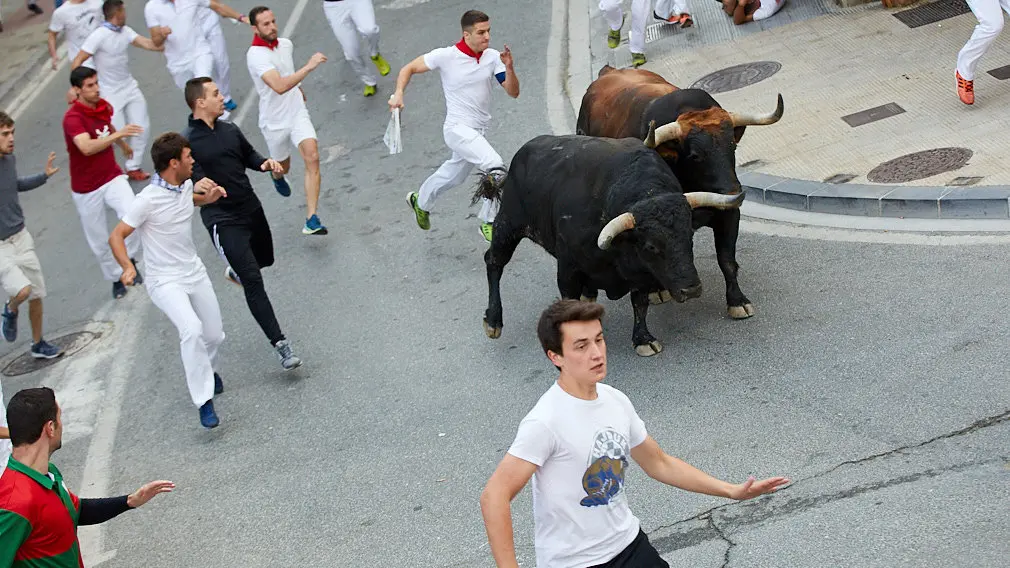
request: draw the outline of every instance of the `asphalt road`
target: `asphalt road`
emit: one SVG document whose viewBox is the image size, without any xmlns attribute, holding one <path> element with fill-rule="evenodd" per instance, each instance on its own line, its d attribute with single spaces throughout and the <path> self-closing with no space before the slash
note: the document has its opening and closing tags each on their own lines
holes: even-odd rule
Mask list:
<svg viewBox="0 0 1010 568">
<path fill-rule="evenodd" d="M 444 105 L 436 75 L 414 77 L 406 96 L 404 153 L 391 157 L 382 143 L 393 76 L 380 79 L 378 97 L 364 99 L 322 15 L 320 2 L 312 0 L 292 35 L 298 62 L 320 49 L 331 58 L 304 83 L 324 159 L 321 216 L 331 235 L 302 237 L 301 166 L 295 161 L 292 198 L 278 197 L 265 175 L 254 179 L 273 228 L 278 263 L 264 274 L 281 325 L 306 364 L 286 375 L 250 315 L 240 291 L 217 276 L 223 268 L 201 226 L 193 228 L 223 309 L 227 338 L 221 353 L 226 392 L 215 399 L 222 426 L 205 432 L 186 393 L 175 329 L 138 288 L 116 303 L 82 237 L 64 172 L 22 199 L 47 279 L 47 336 L 98 320 L 113 322 L 97 342 L 44 371 L 3 379 L 6 394 L 41 383 L 55 387 L 65 410 L 66 446 L 54 457 L 72 487 L 85 496 L 123 494 L 152 479 L 171 478 L 179 489 L 81 536 L 89 566 L 492 566 L 478 506 L 479 492 L 514 435 L 517 423 L 554 379 L 554 370 L 539 350 L 533 330 L 538 313 L 557 295 L 553 261 L 529 241 L 522 244 L 503 278 L 504 336 L 489 341 L 480 327 L 486 300 L 482 239 L 466 187 L 441 198 L 428 233 L 418 230 L 402 198 L 448 157 L 440 137 Z M 788 474 L 796 483 L 776 496 L 742 504 L 680 492 L 649 480 L 635 467 L 629 477 L 630 502 L 657 546 L 675 566 L 997 566 L 1010 554 L 1010 387 L 1005 372 L 1009 255 L 1005 245 L 921 246 L 880 234 L 880 244 L 828 240 L 815 228 L 799 228 L 801 239 L 748 230 L 740 238 L 741 286 L 759 310 L 751 321 L 728 320 L 710 232 L 696 236 L 697 265 L 707 293 L 699 300 L 652 309 L 649 327 L 667 348 L 653 359 L 637 357 L 630 343 L 632 314 L 627 300 L 605 303 L 611 383 L 629 394 L 652 434 L 667 450 L 726 480 Z M 522 0 L 491 8 L 493 46 L 511 45 L 523 90 L 518 101 L 496 95 L 490 140 L 507 161 L 524 141 L 548 131 L 546 47 L 552 28 L 550 3 Z M 396 69 L 418 54 L 458 40 L 458 16 L 472 5 L 455 1 L 394 0 L 376 2 L 384 55 Z M 17 125 L 19 167 L 26 174 L 53 148 L 66 169 L 60 125 L 65 85 L 55 81 L 39 94 Z M 187 111 L 158 54 L 132 53 L 133 68 L 151 107 L 153 133 L 182 129 Z M 243 103 L 252 85 L 243 64 L 248 28 L 225 23 L 237 102 Z M 513 504 L 517 542 L 523 566 L 533 566 L 531 499 L 527 490 Z M 255 145 L 265 152 L 253 109 L 242 126 Z M 143 28 L 141 5 L 129 6 L 131 26 Z M 275 8 L 283 28 L 296 2 Z M 5 349 L 10 357 L 27 348 L 24 339 Z"/>
</svg>

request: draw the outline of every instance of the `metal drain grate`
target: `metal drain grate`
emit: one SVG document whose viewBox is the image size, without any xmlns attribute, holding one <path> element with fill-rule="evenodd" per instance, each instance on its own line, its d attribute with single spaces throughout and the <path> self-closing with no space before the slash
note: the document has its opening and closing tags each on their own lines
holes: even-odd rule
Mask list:
<svg viewBox="0 0 1010 568">
<path fill-rule="evenodd" d="M 841 117 L 843 120 L 852 127 L 856 127 L 904 113 L 904 109 L 896 103 L 891 102 L 887 104 L 862 111 Z"/>
<path fill-rule="evenodd" d="M 937 1 L 894 13 L 893 16 L 910 28 L 915 28 L 931 24 L 967 13 L 971 11 L 965 0 L 937 0 Z"/>
</svg>

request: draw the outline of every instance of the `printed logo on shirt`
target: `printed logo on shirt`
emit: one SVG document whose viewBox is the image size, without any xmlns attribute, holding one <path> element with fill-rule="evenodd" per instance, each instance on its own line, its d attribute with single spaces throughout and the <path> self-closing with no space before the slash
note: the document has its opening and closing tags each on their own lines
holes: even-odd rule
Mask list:
<svg viewBox="0 0 1010 568">
<path fill-rule="evenodd" d="M 102 130 L 95 129 L 96 138 L 101 139 L 110 136 L 110 129 L 109 125 L 105 125 Z"/>
<path fill-rule="evenodd" d="M 587 469 L 582 480 L 583 488 L 588 495 L 580 501 L 581 506 L 590 507 L 615 503 L 623 498 L 623 489 L 630 450 L 630 445 L 626 437 L 612 428 L 605 428 L 596 434 Z"/>
</svg>

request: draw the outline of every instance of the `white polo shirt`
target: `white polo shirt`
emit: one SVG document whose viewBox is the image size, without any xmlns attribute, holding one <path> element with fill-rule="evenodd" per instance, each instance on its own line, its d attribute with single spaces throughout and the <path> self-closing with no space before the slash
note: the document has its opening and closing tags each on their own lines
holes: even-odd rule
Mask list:
<svg viewBox="0 0 1010 568">
<path fill-rule="evenodd" d="M 117 32 L 103 24 L 89 35 L 81 47 L 84 52 L 92 54 L 92 59 L 95 63 L 100 87 L 103 92 L 126 90 L 137 86 L 137 82 L 130 72 L 128 52 L 131 44 L 139 35 L 131 28 L 125 25 Z"/>
<path fill-rule="evenodd" d="M 122 221 L 136 230 L 140 237 L 145 257 L 145 281 L 150 288 L 167 283 L 186 279 L 206 270 L 197 253 L 192 235 L 192 219 L 196 210 L 193 200 L 193 182 L 187 179 L 179 188 L 171 189 L 153 183 L 144 188 L 135 198 Z"/>
<path fill-rule="evenodd" d="M 68 47 L 68 61 L 73 61 L 87 37 L 104 22 L 102 10 L 103 0 L 86 0 L 78 5 L 67 1 L 53 12 L 48 30 L 55 33 L 65 33 Z M 94 66 L 90 59 L 84 63 L 90 67 Z"/>
<path fill-rule="evenodd" d="M 446 114 L 445 125 L 460 124 L 476 129 L 485 129 L 491 121 L 490 108 L 492 90 L 498 82 L 495 76 L 500 73 L 506 73 L 506 68 L 500 58 L 500 52 L 490 47 L 480 54 L 479 59 L 465 53 L 455 45 L 436 49 L 424 55 L 424 63 L 430 69 L 439 71 L 446 101 Z"/>
<path fill-rule="evenodd" d="M 288 38 L 278 38 L 278 46 L 274 48 L 252 45 L 247 51 L 247 66 L 259 96 L 259 128 L 264 129 L 277 129 L 290 128 L 301 111 L 306 109 L 300 90 L 296 87 L 283 94 L 278 94 L 263 81 L 262 76 L 270 70 L 277 70 L 281 77 L 292 75 L 295 71 L 293 60 L 293 44 Z"/>
<path fill-rule="evenodd" d="M 197 56 L 212 53 L 204 34 L 202 24 L 199 19 L 200 7 L 209 8 L 211 0 L 148 0 L 144 10 L 147 27 L 168 26 L 172 31 L 164 43 L 164 51 L 169 71 L 175 73 L 186 70 Z"/>
</svg>

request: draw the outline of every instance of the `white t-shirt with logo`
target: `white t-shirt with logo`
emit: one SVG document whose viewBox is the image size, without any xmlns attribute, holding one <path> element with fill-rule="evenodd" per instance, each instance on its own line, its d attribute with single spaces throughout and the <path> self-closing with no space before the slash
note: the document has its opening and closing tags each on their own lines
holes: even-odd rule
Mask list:
<svg viewBox="0 0 1010 568">
<path fill-rule="evenodd" d="M 148 287 L 152 288 L 165 283 L 188 279 L 206 270 L 197 253 L 192 234 L 192 219 L 196 210 L 193 200 L 193 184 L 191 180 L 186 180 L 179 191 L 151 184 L 137 194 L 122 221 L 136 230 L 140 237 L 145 257 L 145 281 Z"/>
<path fill-rule="evenodd" d="M 423 56 L 425 65 L 430 69 L 439 71 L 446 101 L 446 125 L 461 124 L 478 130 L 486 128 L 491 121 L 490 108 L 492 90 L 498 83 L 497 74 L 506 72 L 506 68 L 497 50 L 489 48 L 482 52 L 479 59 L 466 54 L 454 45 L 435 49 Z"/>
<path fill-rule="evenodd" d="M 53 12 L 49 27 L 49 31 L 66 34 L 68 60 L 73 61 L 87 37 L 105 21 L 102 11 L 103 0 L 86 0 L 78 5 L 67 1 Z M 94 66 L 90 59 L 84 63 L 90 67 Z"/>
<path fill-rule="evenodd" d="M 507 453 L 538 466 L 532 480 L 537 568 L 582 568 L 608 562 L 633 542 L 640 530 L 639 519 L 630 511 L 625 494 L 625 478 L 631 463 L 630 450 L 646 440 L 647 431 L 628 397 L 607 384 L 597 384 L 597 399 L 590 401 L 570 396 L 556 382 L 541 398 L 521 422 L 515 440 Z"/>
<path fill-rule="evenodd" d="M 211 0 L 148 0 L 144 10 L 147 27 L 167 26 L 173 31 L 164 41 L 164 51 L 169 71 L 175 73 L 188 69 L 195 57 L 212 53 L 203 31 L 203 25 L 199 19 L 200 7 L 209 8 Z"/>
<path fill-rule="evenodd" d="M 137 82 L 130 72 L 128 51 L 133 41 L 139 36 L 130 26 L 123 26 L 118 33 L 103 25 L 91 33 L 80 48 L 87 53 L 91 53 L 98 74 L 99 86 L 103 92 L 116 91 L 121 91 L 137 86 Z"/>
<path fill-rule="evenodd" d="M 295 87 L 283 94 L 279 94 L 263 81 L 262 76 L 271 70 L 276 70 L 282 78 L 295 73 L 293 58 L 293 44 L 288 38 L 278 38 L 278 45 L 273 49 L 262 46 L 251 46 L 247 51 L 247 67 L 259 96 L 259 128 L 264 129 L 279 129 L 290 128 L 301 111 L 306 108 L 299 88 Z"/>
</svg>

